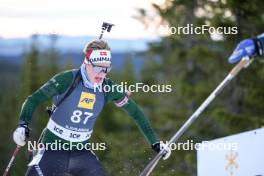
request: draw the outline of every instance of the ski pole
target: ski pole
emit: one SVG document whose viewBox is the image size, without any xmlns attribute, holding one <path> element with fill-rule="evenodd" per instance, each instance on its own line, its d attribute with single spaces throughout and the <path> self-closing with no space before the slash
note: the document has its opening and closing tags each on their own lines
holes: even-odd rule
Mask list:
<svg viewBox="0 0 264 176">
<path fill-rule="evenodd" d="M 191 116 L 183 125 L 174 135 L 170 140 L 168 143 L 168 147 L 171 144 L 176 142 L 190 126 L 199 116 L 203 111 L 212 101 L 228 84 L 242 69 L 248 67 L 253 60 L 247 57 L 245 57 L 232 69 L 226 77 L 217 87 L 209 96 L 200 106 Z M 159 161 L 165 153 L 165 152 L 166 151 L 162 150 L 151 160 L 141 173 L 140 176 L 148 176 L 153 170 Z"/>
<path fill-rule="evenodd" d="M 15 158 L 17 155 L 21 147 L 18 145 L 17 145 L 16 149 L 15 149 L 11 158 L 4 172 L 3 176 L 7 176 L 8 172 L 12 165 L 15 159 Z"/>
</svg>

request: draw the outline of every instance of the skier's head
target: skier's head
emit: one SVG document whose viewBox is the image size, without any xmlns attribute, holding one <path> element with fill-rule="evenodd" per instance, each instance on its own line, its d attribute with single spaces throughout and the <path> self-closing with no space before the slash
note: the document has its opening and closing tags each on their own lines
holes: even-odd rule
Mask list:
<svg viewBox="0 0 264 176">
<path fill-rule="evenodd" d="M 83 51 L 85 55 L 84 63 L 85 65 L 87 74 L 91 82 L 95 84 L 101 84 L 103 81 L 106 75 L 111 69 L 111 55 L 110 48 L 106 42 L 102 40 L 94 40 L 86 44 L 86 45 Z"/>
</svg>

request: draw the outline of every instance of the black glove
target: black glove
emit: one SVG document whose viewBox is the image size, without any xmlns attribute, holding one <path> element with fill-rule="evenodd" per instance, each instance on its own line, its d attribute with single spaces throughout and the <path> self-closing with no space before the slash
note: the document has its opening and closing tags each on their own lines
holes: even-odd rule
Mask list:
<svg viewBox="0 0 264 176">
<path fill-rule="evenodd" d="M 164 161 L 165 160 L 169 158 L 171 154 L 171 150 L 170 149 L 167 145 L 162 143 L 161 145 L 160 142 L 158 142 L 156 143 L 151 145 L 152 149 L 158 153 L 162 150 L 164 150 L 165 153 L 164 153 L 162 157 Z"/>
<path fill-rule="evenodd" d="M 30 129 L 26 123 L 23 123 L 19 124 L 19 127 L 21 127 L 25 128 L 25 135 L 27 138 L 30 137 L 29 132 L 30 134 Z"/>
<path fill-rule="evenodd" d="M 158 142 L 156 143 L 151 145 L 152 149 L 156 152 L 159 153 L 160 151 L 160 142 Z"/>
</svg>

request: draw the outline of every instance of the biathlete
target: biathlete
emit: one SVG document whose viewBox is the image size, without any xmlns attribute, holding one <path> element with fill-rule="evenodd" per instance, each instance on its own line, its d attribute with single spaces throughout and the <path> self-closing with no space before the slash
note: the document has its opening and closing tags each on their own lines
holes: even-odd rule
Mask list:
<svg viewBox="0 0 264 176">
<path fill-rule="evenodd" d="M 29 134 L 29 130 L 28 126 L 31 120 L 33 113 L 37 106 L 52 98 L 53 102 L 53 107 L 50 111 L 50 118 L 43 132 L 41 139 L 41 143 L 45 145 L 57 142 L 65 144 L 72 143 L 75 147 L 79 143 L 84 145 L 88 143 L 93 131 L 93 127 L 97 118 L 107 102 L 114 102 L 116 106 L 125 110 L 133 118 L 151 146 L 157 152 L 164 149 L 167 153 L 162 157 L 166 159 L 170 156 L 171 152 L 168 146 L 159 142 L 148 120 L 136 103 L 125 93 L 117 90 L 114 82 L 105 76 L 111 71 L 111 52 L 107 43 L 102 40 L 94 40 L 86 45 L 84 49 L 85 59 L 79 69 L 65 71 L 56 75 L 26 99 L 23 104 L 19 120 L 19 127 L 13 132 L 13 139 L 17 145 L 22 146 L 26 145 L 26 138 Z M 76 148 L 56 150 L 51 150 L 45 148 L 45 150 L 39 150 L 34 156 L 29 165 L 26 175 L 31 176 L 43 175 L 46 176 L 60 176 L 64 175 L 81 176 L 102 176 L 107 175 L 99 160 L 90 149 L 78 150 Z M 113 88 L 109 91 L 101 91 L 104 89 L 98 89 L 99 86 L 103 87 L 106 86 Z"/>
</svg>

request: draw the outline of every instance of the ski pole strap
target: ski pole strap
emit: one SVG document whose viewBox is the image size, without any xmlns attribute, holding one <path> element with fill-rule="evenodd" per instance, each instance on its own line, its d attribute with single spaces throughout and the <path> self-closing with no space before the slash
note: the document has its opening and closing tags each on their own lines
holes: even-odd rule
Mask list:
<svg viewBox="0 0 264 176">
<path fill-rule="evenodd" d="M 261 40 L 258 38 L 254 38 L 251 40 L 253 40 L 257 54 L 258 56 L 262 56 L 263 54 L 263 46 Z"/>
<path fill-rule="evenodd" d="M 79 83 L 81 79 L 81 77 L 80 68 L 75 76 L 74 81 L 73 83 L 64 96 L 57 104 L 58 105 L 54 105 L 57 107 L 70 95 Z"/>
<path fill-rule="evenodd" d="M 63 97 L 57 104 L 52 104 L 52 106 L 51 107 L 47 107 L 46 109 L 48 113 L 49 117 L 50 117 L 56 108 L 70 95 L 79 83 L 81 80 L 81 73 L 80 69 L 79 69 L 74 78 L 74 80 L 71 86 Z"/>
</svg>

